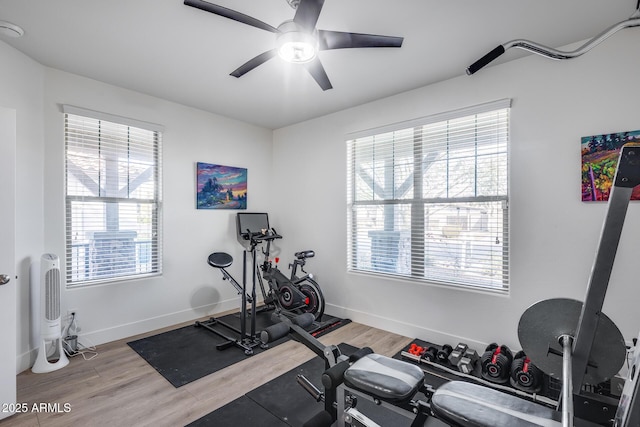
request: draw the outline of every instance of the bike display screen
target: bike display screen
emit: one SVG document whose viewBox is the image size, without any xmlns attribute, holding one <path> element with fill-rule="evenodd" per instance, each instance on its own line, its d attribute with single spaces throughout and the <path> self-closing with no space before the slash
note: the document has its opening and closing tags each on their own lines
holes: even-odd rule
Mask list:
<svg viewBox="0 0 640 427">
<path fill-rule="evenodd" d="M 248 232 L 253 233 L 259 233 L 263 230 L 268 230 L 269 228 L 268 213 L 237 213 L 237 222 L 238 234 L 241 236 L 245 236 Z"/>
</svg>

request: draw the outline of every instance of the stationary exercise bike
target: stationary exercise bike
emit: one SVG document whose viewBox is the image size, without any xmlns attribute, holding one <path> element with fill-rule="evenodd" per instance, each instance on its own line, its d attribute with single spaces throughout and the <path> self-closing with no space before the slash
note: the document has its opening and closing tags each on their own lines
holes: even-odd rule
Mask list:
<svg viewBox="0 0 640 427">
<path fill-rule="evenodd" d="M 264 258 L 256 273 L 264 301 L 265 306 L 269 306 L 280 312 L 293 316 L 304 313 L 310 313 L 314 315 L 315 320 L 320 321 L 324 312 L 325 302 L 320 287 L 311 275 L 304 270 L 306 260 L 315 256 L 314 250 L 307 250 L 295 253 L 295 258 L 289 266 L 291 273 L 288 278 L 278 267 L 279 258 L 271 259 L 271 245 L 274 240 L 283 238 L 274 229 L 270 227 L 267 213 L 238 213 L 237 217 L 239 236 L 243 244 L 263 243 L 262 250 Z M 298 277 L 298 270 L 304 274 Z M 268 285 L 268 291 L 264 284 L 265 280 Z"/>
<path fill-rule="evenodd" d="M 324 299 L 320 288 L 311 275 L 304 271 L 306 259 L 314 256 L 314 252 L 309 250 L 296 253 L 296 258 L 290 266 L 292 270 L 290 278 L 285 277 L 269 258 L 271 241 L 281 238 L 269 225 L 267 213 L 238 213 L 236 217 L 237 235 L 238 240 L 245 249 L 243 256 L 243 276 L 241 286 L 226 269 L 234 263 L 232 256 L 224 252 L 216 252 L 209 255 L 207 264 L 221 271 L 224 280 L 228 281 L 237 291 L 241 295 L 240 328 L 213 317 L 205 321 L 196 321 L 194 325 L 207 329 L 225 340 L 216 346 L 219 351 L 234 347 L 242 349 L 246 355 L 252 355 L 255 347 L 267 348 L 266 344 L 260 342 L 260 333 L 256 331 L 256 316 L 257 312 L 275 309 L 277 313 L 284 313 L 290 316 L 306 313 L 313 315 L 314 320 L 320 320 L 324 311 Z M 262 249 L 265 261 L 258 267 L 256 254 L 257 249 L 266 241 L 266 249 Z M 264 302 L 263 307 L 257 307 L 256 278 L 259 282 Z M 247 287 L 247 255 L 251 255 L 251 289 Z M 270 291 L 266 291 L 263 282 L 263 277 L 268 283 Z M 301 278 L 297 276 L 298 268 L 305 274 Z M 228 335 L 230 330 L 235 336 Z M 247 316 L 249 316 L 249 327 L 247 323 Z"/>
</svg>

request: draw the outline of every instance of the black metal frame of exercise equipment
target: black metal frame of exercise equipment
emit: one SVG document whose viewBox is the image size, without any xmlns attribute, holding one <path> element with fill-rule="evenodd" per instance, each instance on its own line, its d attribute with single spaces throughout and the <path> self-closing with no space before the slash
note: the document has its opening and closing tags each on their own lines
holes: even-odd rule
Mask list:
<svg viewBox="0 0 640 427">
<path fill-rule="evenodd" d="M 322 330 L 334 322 L 321 322 L 324 311 L 324 297 L 320 287 L 311 274 L 307 273 L 304 268 L 307 259 L 315 256 L 314 251 L 308 250 L 296 252 L 294 261 L 288 266 L 291 270 L 290 277 L 286 277 L 270 259 L 272 241 L 283 238 L 269 225 L 268 213 L 254 213 L 244 212 L 237 215 L 238 230 L 244 230 L 243 234 L 239 234 L 239 242 L 245 246 L 249 240 L 267 244 L 261 248 L 264 259 L 260 266 L 255 268 L 255 272 L 262 294 L 265 310 L 273 309 L 290 317 L 294 317 L 305 312 L 311 312 L 315 318 L 312 331 Z M 297 277 L 298 267 L 303 272 L 305 276 Z M 263 279 L 267 281 L 270 291 L 265 290 Z"/>
<path fill-rule="evenodd" d="M 424 383 L 424 374 L 421 369 L 414 365 L 403 361 L 374 354 L 372 349 L 365 347 L 348 356 L 343 355 L 337 345 L 326 346 L 304 329 L 313 322 L 313 317 L 307 313 L 290 318 L 277 313 L 273 315 L 275 323 L 261 332 L 262 343 L 268 344 L 290 333 L 325 362 L 325 370 L 322 376 L 324 391 L 320 390 L 301 374 L 297 375 L 297 382 L 318 402 L 323 402 L 325 407 L 303 425 L 305 427 L 326 427 L 331 426 L 340 427 L 351 426 L 380 427 L 355 407 L 359 399 L 366 399 L 376 405 L 381 406 L 412 421 L 411 427 L 423 426 L 431 414 L 428 402 L 412 398 L 419 390 L 428 397 L 433 393 L 433 389 Z M 384 364 L 376 365 L 382 369 L 389 369 L 387 379 L 405 376 L 404 367 L 418 372 L 421 378 L 415 380 L 411 391 L 402 390 L 402 394 L 407 394 L 409 398 L 398 401 L 392 401 L 379 397 L 387 391 L 386 396 L 391 395 L 387 390 L 395 388 L 387 384 L 379 385 L 375 381 L 368 383 L 380 393 L 375 395 L 369 392 L 345 385 L 345 372 L 352 367 L 358 367 L 357 362 L 366 359 L 369 355 L 378 356 Z M 380 374 L 380 370 L 374 374 Z M 389 364 L 388 368 L 383 365 Z"/>
<path fill-rule="evenodd" d="M 202 322 L 196 320 L 195 325 L 206 329 L 226 340 L 215 347 L 220 351 L 234 346 L 243 350 L 247 356 L 253 355 L 253 349 L 258 346 L 267 349 L 267 345 L 260 342 L 259 333 L 256 332 L 256 315 L 258 311 L 256 304 L 256 248 L 259 242 L 248 235 L 249 246 L 243 252 L 243 276 L 241 286 L 226 269 L 232 264 L 233 258 L 229 254 L 222 252 L 212 253 L 208 259 L 209 265 L 220 270 L 223 275 L 223 280 L 227 280 L 231 283 L 241 296 L 240 323 L 240 329 L 214 317 Z M 251 254 L 252 264 L 252 279 L 251 294 L 247 295 L 247 254 Z M 229 337 L 215 326 L 221 326 L 237 334 L 238 338 Z M 250 311 L 250 330 L 247 332 L 247 315 Z M 247 303 L 251 303 L 251 310 L 247 310 Z M 243 234 L 238 227 L 238 235 Z"/>
<path fill-rule="evenodd" d="M 306 259 L 314 256 L 313 251 L 303 251 L 296 254 L 296 258 L 290 267 L 292 267 L 291 279 L 287 279 L 276 267 L 271 267 L 268 257 L 271 240 L 282 238 L 269 225 L 267 213 L 251 213 L 241 212 L 236 214 L 236 228 L 238 242 L 244 247 L 243 256 L 243 276 L 241 286 L 226 269 L 232 264 L 233 260 L 232 256 L 224 252 L 216 252 L 209 255 L 208 260 L 209 265 L 220 270 L 223 276 L 223 280 L 228 280 L 241 296 L 240 321 L 240 329 L 211 316 L 207 321 L 196 321 L 195 325 L 206 329 L 226 340 L 215 347 L 220 351 L 234 346 L 243 350 L 247 356 L 252 355 L 255 347 L 267 348 L 267 345 L 260 342 L 259 333 L 256 329 L 256 314 L 263 311 L 276 310 L 292 317 L 304 311 L 300 304 L 285 308 L 279 299 L 278 291 L 274 290 L 271 281 L 285 280 L 294 300 L 296 292 L 300 294 L 298 297 L 313 297 L 317 305 L 314 313 L 314 331 L 322 330 L 333 322 L 320 323 L 315 320 L 320 320 L 324 311 L 324 298 L 319 286 L 303 268 Z M 268 266 L 270 275 L 267 279 L 271 290 L 268 295 L 265 290 L 257 262 L 256 252 L 258 246 L 267 241 L 267 246 L 263 268 L 266 272 Z M 247 257 L 250 253 L 252 263 L 251 294 L 247 294 Z M 257 307 L 256 278 L 261 289 L 264 305 Z M 297 287 L 312 281 L 311 296 L 305 294 Z M 217 326 L 222 326 L 238 335 L 237 339 L 221 331 Z M 299 265 L 306 276 L 299 278 L 295 275 Z M 247 330 L 247 314 L 250 318 L 250 330 Z M 247 308 L 247 303 L 251 303 L 251 310 Z"/>
<path fill-rule="evenodd" d="M 262 249 L 264 260 L 261 266 L 262 275 L 256 274 L 263 294 L 265 304 L 272 305 L 280 311 L 293 317 L 304 312 L 311 312 L 314 316 L 316 321 L 321 319 L 324 312 L 324 297 L 318 283 L 303 269 L 307 259 L 315 256 L 314 251 L 308 250 L 297 252 L 294 260 L 289 266 L 291 270 L 290 278 L 286 277 L 270 259 L 271 244 L 274 240 L 282 238 L 272 227 L 260 236 L 260 240 L 266 242 L 266 248 Z M 263 279 L 267 280 L 270 291 L 266 294 Z M 305 275 L 301 277 L 296 277 L 298 267 Z M 311 302 L 312 311 L 307 309 Z M 302 286 L 307 286 L 303 290 Z"/>
<path fill-rule="evenodd" d="M 624 363 L 626 355 L 625 341 L 615 324 L 603 313 L 602 309 L 633 188 L 640 183 L 640 144 L 627 144 L 621 148 L 613 186 L 609 198 L 607 211 L 587 289 L 584 303 L 569 299 L 550 299 L 534 304 L 523 313 L 518 326 L 518 336 L 524 351 L 536 366 L 549 375 L 562 378 L 562 392 L 560 400 L 562 427 L 569 427 L 587 421 L 576 417 L 574 402 L 584 403 L 578 406 L 579 411 L 593 403 L 590 396 L 583 392 L 583 385 L 588 384 L 594 385 L 611 378 L 618 372 Z M 432 399 L 432 409 L 436 415 L 448 421 L 456 421 L 456 416 L 450 417 L 445 413 L 451 408 L 439 408 L 437 404 L 438 394 L 437 390 Z M 628 412 L 629 408 L 618 406 L 616 418 L 622 419 L 627 417 L 621 412 Z M 627 422 L 619 426 L 633 426 Z M 492 426 L 500 426 L 493 421 Z M 605 414 L 611 419 L 611 414 Z"/>
<path fill-rule="evenodd" d="M 282 322 L 267 328 L 261 335 L 262 342 L 267 343 L 288 333 L 293 333 L 308 347 L 325 360 L 327 370 L 323 376 L 324 394 L 302 378 L 297 381 L 319 401 L 324 400 L 325 408 L 311 425 L 345 425 L 373 427 L 378 425 L 357 411 L 349 397 L 352 393 L 368 396 L 375 402 L 398 411 L 411 411 L 416 414 L 412 426 L 423 425 L 430 414 L 452 426 L 469 427 L 513 427 L 538 425 L 572 427 L 597 425 L 589 420 L 576 417 L 573 401 L 587 405 L 595 402 L 582 391 L 585 383 L 594 385 L 615 375 L 623 365 L 626 353 L 625 342 L 618 328 L 602 311 L 603 305 L 629 202 L 634 187 L 640 184 L 640 144 L 627 144 L 621 149 L 613 185 L 584 303 L 568 299 L 551 299 L 534 304 L 523 313 L 518 326 L 518 335 L 524 351 L 539 368 L 549 375 L 562 378 L 562 392 L 559 406 L 556 410 L 484 386 L 458 381 L 449 382 L 433 392 L 422 386 L 430 402 L 409 401 L 408 407 L 396 407 L 369 393 L 348 388 L 338 379 L 324 381 L 330 370 L 338 371 L 337 378 L 350 368 L 350 360 L 341 356 L 336 346 L 324 346 L 298 326 L 303 320 L 281 318 Z M 635 364 L 631 369 L 615 414 L 606 414 L 614 427 L 634 427 L 640 424 L 640 380 L 636 374 L 640 367 L 640 354 L 636 354 Z M 608 410 L 608 406 L 601 404 L 602 411 Z"/>
</svg>

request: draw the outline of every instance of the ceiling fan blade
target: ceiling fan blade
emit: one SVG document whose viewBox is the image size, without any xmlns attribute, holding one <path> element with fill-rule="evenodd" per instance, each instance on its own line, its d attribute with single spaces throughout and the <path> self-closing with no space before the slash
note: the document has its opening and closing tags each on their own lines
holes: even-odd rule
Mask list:
<svg viewBox="0 0 640 427">
<path fill-rule="evenodd" d="M 323 6 L 325 0 L 301 0 L 297 7 L 293 21 L 308 31 L 312 31 L 314 30 Z"/>
<path fill-rule="evenodd" d="M 255 57 L 244 64 L 232 72 L 230 75 L 238 78 L 262 64 L 269 60 L 277 54 L 277 49 L 272 49 L 261 54 Z"/>
<path fill-rule="evenodd" d="M 184 0 L 185 5 L 206 11 L 242 23 L 261 29 L 275 33 L 279 32 L 276 28 L 257 19 L 228 8 L 217 5 L 201 0 Z"/>
<path fill-rule="evenodd" d="M 331 83 L 318 57 L 317 57 L 312 61 L 305 64 L 307 70 L 316 81 L 322 89 L 324 91 L 332 88 Z"/>
<path fill-rule="evenodd" d="M 322 30 L 318 30 L 319 50 L 325 50 L 347 48 L 387 47 L 401 47 L 403 42 L 403 37 L 399 37 L 367 34 L 342 32 Z"/>
</svg>

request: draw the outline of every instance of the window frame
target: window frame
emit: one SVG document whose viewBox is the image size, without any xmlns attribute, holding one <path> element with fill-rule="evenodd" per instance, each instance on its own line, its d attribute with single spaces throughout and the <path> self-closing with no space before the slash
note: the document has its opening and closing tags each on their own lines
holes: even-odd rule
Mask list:
<svg viewBox="0 0 640 427">
<path fill-rule="evenodd" d="M 66 288 L 70 289 L 135 280 L 163 275 L 163 231 L 162 174 L 162 138 L 164 127 L 157 124 L 68 105 L 62 105 L 64 128 L 64 160 L 65 236 L 65 278 Z M 93 183 L 98 188 L 98 195 L 86 195 L 70 194 L 69 181 L 69 167 L 70 157 L 69 150 L 71 129 L 69 122 L 70 117 L 73 120 L 93 120 L 99 123 L 95 130 L 107 125 L 119 130 L 126 129 L 126 150 L 142 147 L 150 151 L 153 164 L 149 167 L 151 179 L 141 181 L 144 185 L 152 181 L 153 197 L 132 196 L 136 191 L 137 185 L 133 190 L 129 187 L 131 182 L 127 181 L 125 195 L 101 194 L 106 192 L 102 186 L 107 184 L 100 181 L 106 172 L 101 170 L 97 173 L 98 181 Z M 117 229 L 112 229 L 107 225 L 109 215 L 107 211 L 115 211 L 116 222 L 121 219 L 121 209 L 135 206 L 138 212 L 142 209 L 148 211 L 143 220 L 151 221 L 148 229 L 150 238 L 146 264 L 149 266 L 146 271 L 141 271 L 145 263 L 140 260 L 138 247 L 140 243 L 130 237 L 125 245 L 133 246 L 135 253 L 134 271 L 94 274 L 89 271 L 88 262 L 88 248 L 83 255 L 76 255 L 83 259 L 84 270 L 79 269 L 80 261 L 74 263 L 74 254 L 72 232 L 73 212 L 72 207 L 73 203 L 96 204 L 96 209 L 102 209 L 103 225 L 101 230 L 94 230 L 95 234 L 119 233 L 118 242 L 123 241 L 125 231 L 118 225 Z M 104 137 L 99 133 L 87 145 L 95 144 L 97 149 L 103 144 L 111 144 L 117 148 L 110 148 L 112 155 L 124 147 L 123 143 L 111 141 L 112 135 Z M 130 135 L 138 132 L 153 135 L 142 139 L 143 146 L 130 139 Z M 88 239 L 98 246 L 99 238 Z M 123 192 L 122 188 L 117 188 L 118 192 Z M 122 261 L 116 257 L 115 263 Z M 101 157 L 98 164 L 104 161 Z M 117 177 L 122 178 L 120 171 Z M 89 182 L 91 178 L 84 178 Z M 111 269 L 118 269 L 117 265 Z M 131 219 L 126 216 L 122 219 Z"/>
<path fill-rule="evenodd" d="M 348 272 L 451 287 L 508 294 L 510 289 L 510 194 L 510 117 L 511 99 L 503 99 L 492 102 L 372 129 L 347 135 L 347 268 Z M 473 196 L 456 198 L 442 197 L 425 198 L 422 187 L 425 170 L 421 164 L 424 160 L 421 153 L 423 140 L 416 137 L 415 132 L 424 127 L 506 109 L 505 149 L 504 153 L 505 183 L 504 194 L 479 196 L 476 192 Z M 496 243 L 500 240 L 501 252 L 500 262 L 496 263 L 495 272 L 503 271 L 493 281 L 455 280 L 439 278 L 429 273 L 429 267 L 425 258 L 429 239 L 425 234 L 428 220 L 424 216 L 425 209 L 438 203 L 453 204 L 467 202 L 478 202 L 495 203 L 495 211 L 501 211 L 498 229 L 502 229 L 502 236 L 496 236 Z M 404 199 L 395 195 L 390 199 L 375 200 L 375 195 L 369 200 L 356 200 L 358 172 L 356 170 L 356 142 L 393 132 L 414 131 L 413 154 L 413 170 L 421 170 L 422 174 L 409 173 L 413 176 L 413 196 Z M 393 266 L 388 269 L 374 267 L 373 238 L 370 233 L 371 245 L 369 259 L 363 263 L 358 257 L 362 247 L 367 240 L 357 234 L 365 232 L 359 228 L 358 209 L 364 206 L 379 207 L 386 209 L 400 209 L 407 204 L 411 210 L 409 231 L 396 231 L 395 222 L 392 228 L 385 226 L 383 230 L 388 230 L 396 234 L 405 233 L 404 240 L 410 240 L 404 258 L 409 258 L 410 271 L 402 273 L 392 271 Z M 477 150 L 473 158 L 477 164 L 479 158 Z M 382 214 L 383 221 L 388 222 L 387 214 Z M 395 221 L 395 212 L 390 220 Z M 396 173 L 396 163 L 392 172 Z M 395 139 L 391 146 L 395 148 Z M 473 185 L 478 185 L 477 178 Z M 390 249 L 383 247 L 382 251 Z M 476 146 L 478 140 L 475 136 Z"/>
</svg>

